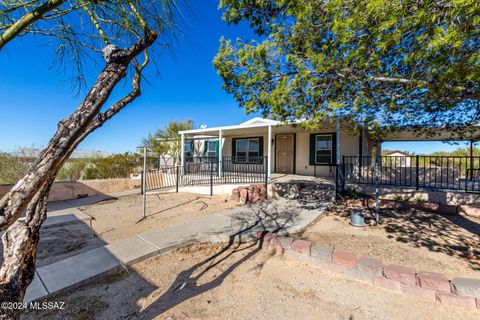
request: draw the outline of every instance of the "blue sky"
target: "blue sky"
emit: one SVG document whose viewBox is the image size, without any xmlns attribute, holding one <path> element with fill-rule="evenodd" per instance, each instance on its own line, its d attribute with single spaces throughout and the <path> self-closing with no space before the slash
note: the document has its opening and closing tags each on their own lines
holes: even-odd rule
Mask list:
<svg viewBox="0 0 480 320">
<path fill-rule="evenodd" d="M 179 37 L 178 44 L 174 47 L 175 57 L 166 54 L 158 60 L 159 75 L 152 69 L 148 75 L 148 81 L 143 88 L 141 97 L 133 104 L 89 137 L 81 144 L 80 149 L 90 149 L 107 150 L 115 152 L 132 151 L 141 143 L 142 137 L 173 120 L 193 119 L 196 125 L 206 124 L 212 126 L 238 123 L 249 118 L 229 94 L 224 92 L 221 87 L 222 81 L 217 75 L 212 63 L 222 35 L 229 38 L 249 38 L 254 35 L 247 27 L 229 26 L 221 20 L 221 14 L 217 9 L 218 1 L 193 0 L 188 3 L 193 14 L 187 16 L 188 24 L 184 29 L 184 35 Z M 0 150 L 11 151 L 19 146 L 46 145 L 54 132 L 58 121 L 69 114 L 77 107 L 81 97 L 72 92 L 68 76 L 50 68 L 52 63 L 52 48 L 30 39 L 19 39 L 9 44 L 0 55 L 0 94 L 2 101 L 0 108 Z"/>
<path fill-rule="evenodd" d="M 221 80 L 217 75 L 212 63 L 222 35 L 228 38 L 253 38 L 253 33 L 245 26 L 229 26 L 221 20 L 221 13 L 217 10 L 218 0 L 193 0 L 188 2 L 194 15 L 187 15 L 188 23 L 175 48 L 175 58 L 166 53 L 158 62 L 160 75 L 150 71 L 148 84 L 143 87 L 142 96 L 113 119 L 85 140 L 79 148 L 87 150 L 102 150 L 114 152 L 134 151 L 148 133 L 162 127 L 171 120 L 193 119 L 196 125 L 206 124 L 210 127 L 220 125 L 236 124 L 254 116 L 246 115 L 233 98 L 221 89 Z M 0 54 L 0 94 L 2 102 L 0 106 L 0 150 L 11 151 L 20 146 L 45 146 L 56 129 L 58 121 L 71 113 L 78 106 L 81 97 L 72 92 L 68 76 L 51 67 L 54 49 L 43 41 L 27 38 L 14 40 Z M 440 150 L 452 150 L 458 147 L 440 143 L 408 143 L 402 142 L 383 146 L 389 149 L 397 149 L 420 153 Z"/>
</svg>

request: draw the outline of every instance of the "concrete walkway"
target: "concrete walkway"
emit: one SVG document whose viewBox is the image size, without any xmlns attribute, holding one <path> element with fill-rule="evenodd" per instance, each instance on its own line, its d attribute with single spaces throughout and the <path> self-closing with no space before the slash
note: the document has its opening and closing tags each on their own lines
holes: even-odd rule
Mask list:
<svg viewBox="0 0 480 320">
<path fill-rule="evenodd" d="M 317 219 L 320 215 L 332 202 L 333 198 L 329 197 L 314 208 L 306 205 L 301 201 L 289 200 L 282 198 L 269 200 L 258 204 L 237 208 L 218 214 L 194 220 L 188 223 L 169 227 L 153 232 L 144 233 L 130 238 L 119 240 L 105 246 L 38 268 L 34 279 L 27 291 L 25 301 L 32 301 L 94 281 L 105 275 L 118 272 L 128 266 L 164 252 L 196 242 L 215 242 L 246 241 L 254 238 L 257 231 L 269 230 L 284 234 L 300 232 Z M 78 214 L 75 208 L 57 208 L 59 212 L 70 212 L 74 215 Z M 86 201 L 93 201 L 88 199 L 80 199 Z M 54 214 L 48 218 L 55 218 Z"/>
</svg>

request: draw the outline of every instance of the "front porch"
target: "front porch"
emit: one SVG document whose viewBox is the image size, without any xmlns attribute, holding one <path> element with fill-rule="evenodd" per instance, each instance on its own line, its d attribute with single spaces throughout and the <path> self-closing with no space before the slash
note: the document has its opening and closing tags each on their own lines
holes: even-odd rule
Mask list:
<svg viewBox="0 0 480 320">
<path fill-rule="evenodd" d="M 274 174 L 293 174 L 334 178 L 335 170 L 343 156 L 356 156 L 360 154 L 367 153 L 370 146 L 366 138 L 361 135 L 351 135 L 346 128 L 342 130 L 342 125 L 339 120 L 336 124 L 327 123 L 315 130 L 309 131 L 301 128 L 296 124 L 287 125 L 278 121 L 255 118 L 239 125 L 181 131 L 181 147 L 184 151 L 181 156 L 181 167 L 185 168 L 194 163 L 204 162 L 209 158 L 213 158 L 219 164 L 214 166 L 220 178 L 229 172 L 239 172 L 243 170 L 251 172 L 256 167 L 259 172 L 264 164 L 267 179 L 271 180 Z M 184 170 L 183 174 L 189 174 Z"/>
</svg>

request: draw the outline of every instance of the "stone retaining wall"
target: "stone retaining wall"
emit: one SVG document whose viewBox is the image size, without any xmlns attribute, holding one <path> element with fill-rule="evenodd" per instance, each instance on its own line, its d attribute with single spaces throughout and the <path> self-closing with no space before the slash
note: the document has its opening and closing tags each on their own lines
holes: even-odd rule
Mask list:
<svg viewBox="0 0 480 320">
<path fill-rule="evenodd" d="M 232 201 L 237 202 L 241 204 L 254 203 L 267 199 L 267 189 L 265 184 L 254 184 L 247 187 L 239 187 L 232 190 L 232 194 L 231 199 Z"/>
<path fill-rule="evenodd" d="M 312 244 L 308 241 L 282 236 L 278 236 L 272 233 L 258 233 L 257 237 L 263 239 L 263 248 L 272 253 L 282 254 L 314 264 L 331 271 L 343 274 L 356 279 L 369 282 L 374 285 L 382 288 L 444 304 L 470 309 L 480 309 L 480 280 L 459 277 L 449 280 L 444 274 L 432 272 L 416 272 L 412 269 L 404 266 L 394 265 L 386 265 L 380 260 L 367 257 L 358 256 L 352 253 Z"/>
</svg>

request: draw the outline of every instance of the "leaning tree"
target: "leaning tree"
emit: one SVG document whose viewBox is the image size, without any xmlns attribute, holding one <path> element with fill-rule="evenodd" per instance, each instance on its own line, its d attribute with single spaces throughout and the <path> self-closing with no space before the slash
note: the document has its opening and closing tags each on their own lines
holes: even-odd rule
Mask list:
<svg viewBox="0 0 480 320">
<path fill-rule="evenodd" d="M 66 67 L 74 67 L 78 79 L 86 79 L 81 76 L 88 65 L 87 61 L 96 61 L 103 56 L 105 65 L 81 103 L 71 115 L 59 122 L 57 130 L 46 147 L 25 174 L 0 201 L 0 230 L 5 231 L 2 237 L 3 245 L 3 263 L 0 270 L 0 302 L 22 302 L 26 289 L 34 277 L 37 245 L 39 241 L 39 230 L 46 217 L 48 194 L 58 172 L 80 142 L 140 96 L 142 74 L 150 60 L 160 51 L 166 48 L 178 29 L 179 7 L 173 0 L 112 0 L 108 1 L 60 0 L 9 0 L 0 2 L 0 53 L 12 42 L 36 35 L 35 42 L 42 36 L 48 37 L 49 41 L 57 44 L 56 61 L 66 63 Z M 130 78 L 131 88 L 119 101 L 109 101 L 110 95 L 123 78 Z M 0 310 L 0 318 L 18 318 L 20 313 L 16 310 Z M 25 220 L 18 219 L 25 212 Z"/>
<path fill-rule="evenodd" d="M 285 120 L 294 119 L 307 119 L 306 123 L 314 125 L 339 115 L 355 124 L 363 124 L 375 135 L 385 130 L 401 127 L 431 129 L 422 131 L 433 135 L 439 126 L 449 128 L 457 139 L 470 134 L 478 125 L 480 118 L 480 7 L 477 1 L 431 0 L 312 0 L 308 1 L 282 0 L 251 1 L 246 0 L 221 0 L 219 5 L 225 9 L 224 18 L 228 23 L 247 22 L 258 35 L 258 39 L 246 41 L 239 39 L 235 41 L 222 39 L 214 64 L 224 81 L 224 87 L 247 111 L 264 113 Z"/>
</svg>

